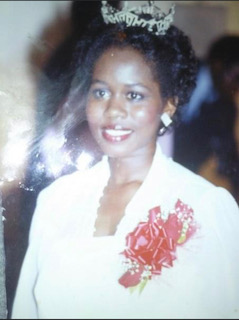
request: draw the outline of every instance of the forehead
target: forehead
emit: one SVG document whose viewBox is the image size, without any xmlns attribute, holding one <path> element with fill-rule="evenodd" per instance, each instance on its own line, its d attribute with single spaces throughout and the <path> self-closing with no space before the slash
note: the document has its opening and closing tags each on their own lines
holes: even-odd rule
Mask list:
<svg viewBox="0 0 239 320">
<path fill-rule="evenodd" d="M 110 47 L 103 52 L 96 62 L 94 69 L 94 73 L 102 73 L 108 70 L 112 72 L 116 69 L 121 70 L 119 69 L 127 68 L 131 71 L 137 74 L 144 74 L 144 76 L 148 77 L 153 80 L 154 80 L 152 64 L 148 63 L 144 55 L 137 50 L 131 47 Z"/>
</svg>

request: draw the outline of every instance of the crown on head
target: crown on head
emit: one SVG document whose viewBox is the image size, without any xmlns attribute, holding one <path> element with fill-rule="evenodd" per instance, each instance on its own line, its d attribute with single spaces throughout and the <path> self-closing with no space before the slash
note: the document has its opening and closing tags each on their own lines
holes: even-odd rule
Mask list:
<svg viewBox="0 0 239 320">
<path fill-rule="evenodd" d="M 111 23 L 112 24 L 120 23 L 121 22 L 125 22 L 127 27 L 134 26 L 138 26 L 144 28 L 153 33 L 157 35 L 164 35 L 172 22 L 173 22 L 173 18 L 175 11 L 175 5 L 172 6 L 167 14 L 163 13 L 160 8 L 154 5 L 154 1 L 148 1 L 148 4 L 143 5 L 138 7 L 128 8 L 128 1 L 124 1 L 124 5 L 121 11 L 109 5 L 106 1 L 102 1 L 102 6 L 101 10 L 104 21 L 107 24 Z M 148 18 L 140 17 L 142 15 L 147 15 Z"/>
</svg>

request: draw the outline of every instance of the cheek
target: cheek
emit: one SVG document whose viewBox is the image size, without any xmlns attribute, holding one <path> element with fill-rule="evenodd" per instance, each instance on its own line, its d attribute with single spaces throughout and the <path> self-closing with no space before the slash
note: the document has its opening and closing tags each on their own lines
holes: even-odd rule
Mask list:
<svg viewBox="0 0 239 320">
<path fill-rule="evenodd" d="M 93 104 L 92 103 L 88 103 L 86 109 L 86 113 L 87 121 L 90 123 L 95 124 L 93 123 L 98 123 L 101 117 L 101 109 L 97 107 Z"/>
<path fill-rule="evenodd" d="M 142 125 L 151 124 L 156 122 L 159 123 L 160 121 L 160 112 L 159 108 L 149 107 L 136 111 L 135 109 L 133 116 L 137 121 L 140 126 Z"/>
</svg>

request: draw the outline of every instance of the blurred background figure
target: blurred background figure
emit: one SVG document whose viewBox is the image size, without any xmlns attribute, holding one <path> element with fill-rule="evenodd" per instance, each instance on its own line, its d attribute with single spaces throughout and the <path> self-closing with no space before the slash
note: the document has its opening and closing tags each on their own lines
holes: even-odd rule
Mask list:
<svg viewBox="0 0 239 320">
<path fill-rule="evenodd" d="M 206 62 L 202 64 L 198 79 L 198 84 L 196 89 L 188 106 L 188 113 L 183 122 L 176 130 L 174 146 L 174 159 L 183 164 L 194 172 L 198 173 L 216 185 L 227 188 L 239 203 L 239 113 L 239 36 L 235 35 L 224 35 L 214 41 L 211 45 L 208 53 Z"/>
</svg>

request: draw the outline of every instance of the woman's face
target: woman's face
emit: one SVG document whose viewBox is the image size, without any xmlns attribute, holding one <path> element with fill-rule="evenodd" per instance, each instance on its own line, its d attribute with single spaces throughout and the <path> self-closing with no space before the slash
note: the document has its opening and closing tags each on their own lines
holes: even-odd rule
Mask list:
<svg viewBox="0 0 239 320">
<path fill-rule="evenodd" d="M 101 55 L 97 62 L 93 71 L 92 83 L 89 92 L 86 112 L 88 121 L 93 136 L 104 153 L 109 156 L 115 158 L 129 157 L 141 155 L 144 153 L 154 152 L 160 120 L 160 116 L 163 110 L 163 100 L 161 96 L 159 83 L 154 78 L 150 67 L 145 61 L 142 55 L 137 51 L 131 48 L 117 49 L 119 48 L 110 48 Z"/>
</svg>

